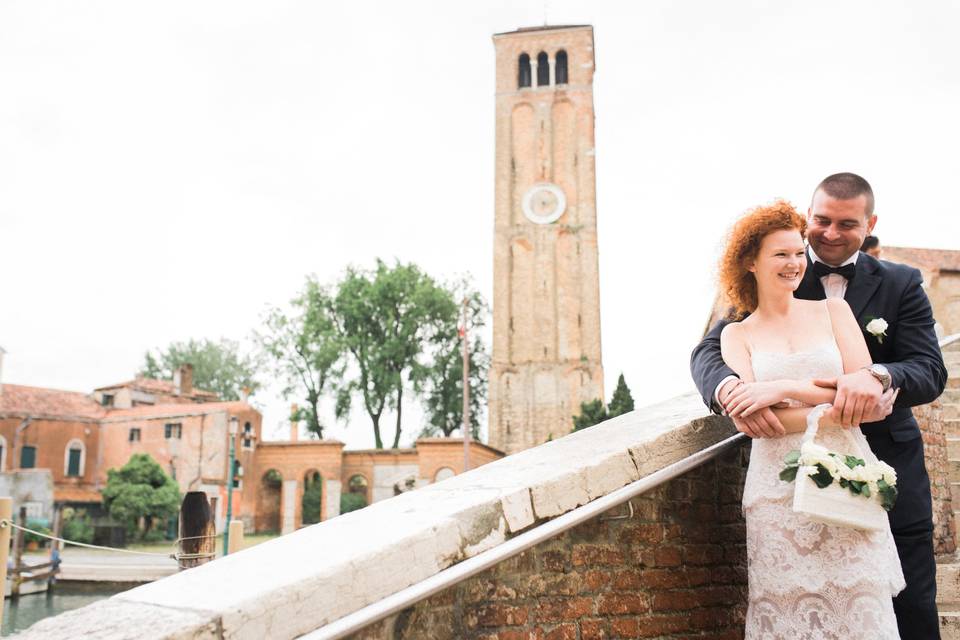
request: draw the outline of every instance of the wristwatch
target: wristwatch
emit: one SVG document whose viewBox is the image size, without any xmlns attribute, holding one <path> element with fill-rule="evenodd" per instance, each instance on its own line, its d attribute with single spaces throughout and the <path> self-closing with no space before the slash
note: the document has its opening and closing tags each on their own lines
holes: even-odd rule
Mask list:
<svg viewBox="0 0 960 640">
<path fill-rule="evenodd" d="M 883 392 L 886 392 L 891 386 L 892 382 L 892 378 L 887 368 L 881 364 L 873 364 L 862 368 L 868 371 L 881 383 Z"/>
</svg>

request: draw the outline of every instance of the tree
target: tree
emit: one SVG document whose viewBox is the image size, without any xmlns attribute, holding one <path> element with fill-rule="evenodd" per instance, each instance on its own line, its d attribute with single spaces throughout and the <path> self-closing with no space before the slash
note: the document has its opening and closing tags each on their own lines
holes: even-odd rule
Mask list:
<svg viewBox="0 0 960 640">
<path fill-rule="evenodd" d="M 331 391 L 331 386 L 339 381 L 344 372 L 343 347 L 332 314 L 332 300 L 328 291 L 312 278 L 308 278 L 303 291 L 291 303 L 295 312 L 289 317 L 277 308 L 267 311 L 263 331 L 254 333 L 255 339 L 277 376 L 287 382 L 282 394 L 287 398 L 296 393 L 302 393 L 307 404 L 299 408 L 293 419 L 306 421 L 309 430 L 319 438 L 323 437 L 323 426 L 319 417 L 319 403 L 322 396 Z"/>
<path fill-rule="evenodd" d="M 175 371 L 183 364 L 191 364 L 193 368 L 193 384 L 195 388 L 214 392 L 223 400 L 240 400 L 245 387 L 252 395 L 261 385 L 255 378 L 256 362 L 252 357 L 240 353 L 239 343 L 226 339 L 215 342 L 208 339 L 196 340 L 191 339 L 186 342 L 173 342 L 165 350 L 154 353 L 146 352 L 144 366 L 137 375 L 155 379 L 172 379 Z"/>
<path fill-rule="evenodd" d="M 402 403 L 405 384 L 412 384 L 416 392 L 421 388 L 426 375 L 425 365 L 421 362 L 424 346 L 432 341 L 444 325 L 444 320 L 456 312 L 450 308 L 456 306 L 448 293 L 414 265 L 397 263 L 390 267 L 378 258 L 376 269 L 369 272 L 350 267 L 339 284 L 333 303 L 333 314 L 342 342 L 351 355 L 358 372 L 355 377 L 346 381 L 339 389 L 336 410 L 337 418 L 348 416 L 353 396 L 359 395 L 372 422 L 376 448 L 383 448 L 380 420 L 386 407 L 396 411 L 396 425 L 392 448 L 398 448 L 402 429 Z"/>
<path fill-rule="evenodd" d="M 630 391 L 625 382 L 624 376 L 621 372 L 618 382 L 609 405 L 609 417 L 614 417 L 634 410 L 634 402 Z"/>
<path fill-rule="evenodd" d="M 420 435 L 425 436 L 441 435 L 448 437 L 463 425 L 463 373 L 462 340 L 459 329 L 462 322 L 462 307 L 454 306 L 455 313 L 445 318 L 431 345 L 432 360 L 423 373 L 423 395 L 426 424 Z M 471 434 L 475 440 L 479 438 L 481 412 L 486 403 L 486 383 L 489 366 L 489 357 L 478 331 L 485 325 L 488 308 L 480 293 L 470 289 L 469 282 L 463 281 L 458 286 L 448 288 L 452 301 L 467 299 L 467 328 L 470 341 L 468 374 Z"/>
<path fill-rule="evenodd" d="M 155 520 L 162 522 L 179 511 L 180 495 L 178 484 L 164 472 L 162 468 L 149 454 L 139 453 L 131 456 L 130 460 L 121 469 L 108 469 L 106 486 L 102 492 L 105 507 L 112 518 L 126 527 L 128 535 L 134 538 L 148 538 Z"/>
<path fill-rule="evenodd" d="M 600 398 L 587 402 L 581 403 L 581 414 L 573 417 L 574 427 L 573 431 L 581 430 L 607 420 L 609 416 Z"/>
</svg>

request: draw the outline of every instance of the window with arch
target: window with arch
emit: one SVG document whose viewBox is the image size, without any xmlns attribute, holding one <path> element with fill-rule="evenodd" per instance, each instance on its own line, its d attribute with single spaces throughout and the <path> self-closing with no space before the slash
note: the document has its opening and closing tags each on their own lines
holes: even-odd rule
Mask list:
<svg viewBox="0 0 960 640">
<path fill-rule="evenodd" d="M 0 436 L 0 472 L 5 472 L 7 469 L 7 464 L 6 462 L 8 447 L 6 439 L 2 436 Z"/>
<path fill-rule="evenodd" d="M 436 473 L 434 478 L 434 482 L 439 482 L 448 478 L 452 477 L 457 474 L 452 468 L 448 467 L 441 467 Z"/>
<path fill-rule="evenodd" d="M 242 445 L 242 450 L 253 450 L 253 436 L 254 438 L 253 428 L 251 422 L 248 421 L 244 423 Z"/>
<path fill-rule="evenodd" d="M 549 61 L 548 56 L 545 52 L 540 52 L 537 57 L 537 87 L 550 85 Z"/>
<path fill-rule="evenodd" d="M 82 477 L 84 473 L 85 459 L 85 445 L 80 439 L 73 439 L 67 445 L 65 450 L 64 467 L 64 473 L 65 477 Z"/>
<path fill-rule="evenodd" d="M 518 63 L 518 88 L 531 87 L 531 75 L 530 56 L 524 53 L 519 56 Z"/>
<path fill-rule="evenodd" d="M 568 58 L 566 50 L 561 50 L 557 52 L 555 60 L 555 82 L 559 85 L 568 83 Z"/>
</svg>

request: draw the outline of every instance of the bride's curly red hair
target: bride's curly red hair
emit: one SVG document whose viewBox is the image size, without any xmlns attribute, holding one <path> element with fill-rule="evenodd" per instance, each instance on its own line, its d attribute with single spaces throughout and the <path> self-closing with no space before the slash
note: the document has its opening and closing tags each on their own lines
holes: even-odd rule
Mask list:
<svg viewBox="0 0 960 640">
<path fill-rule="evenodd" d="M 731 317 L 740 318 L 756 309 L 758 302 L 757 286 L 754 274 L 748 270 L 749 265 L 757 256 L 763 238 L 774 231 L 796 229 L 804 238 L 807 227 L 806 219 L 787 201 L 778 200 L 769 205 L 759 206 L 749 211 L 735 223 L 730 233 L 719 267 L 719 290 L 732 309 Z"/>
</svg>

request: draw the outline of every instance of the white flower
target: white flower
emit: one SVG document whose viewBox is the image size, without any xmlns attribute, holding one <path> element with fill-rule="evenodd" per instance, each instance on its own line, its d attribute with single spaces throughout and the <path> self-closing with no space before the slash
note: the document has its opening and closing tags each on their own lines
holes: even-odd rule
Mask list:
<svg viewBox="0 0 960 640">
<path fill-rule="evenodd" d="M 886 331 L 889 325 L 883 318 L 874 318 L 865 326 L 866 330 L 877 338 L 881 344 L 883 337 L 886 336 Z"/>
</svg>

